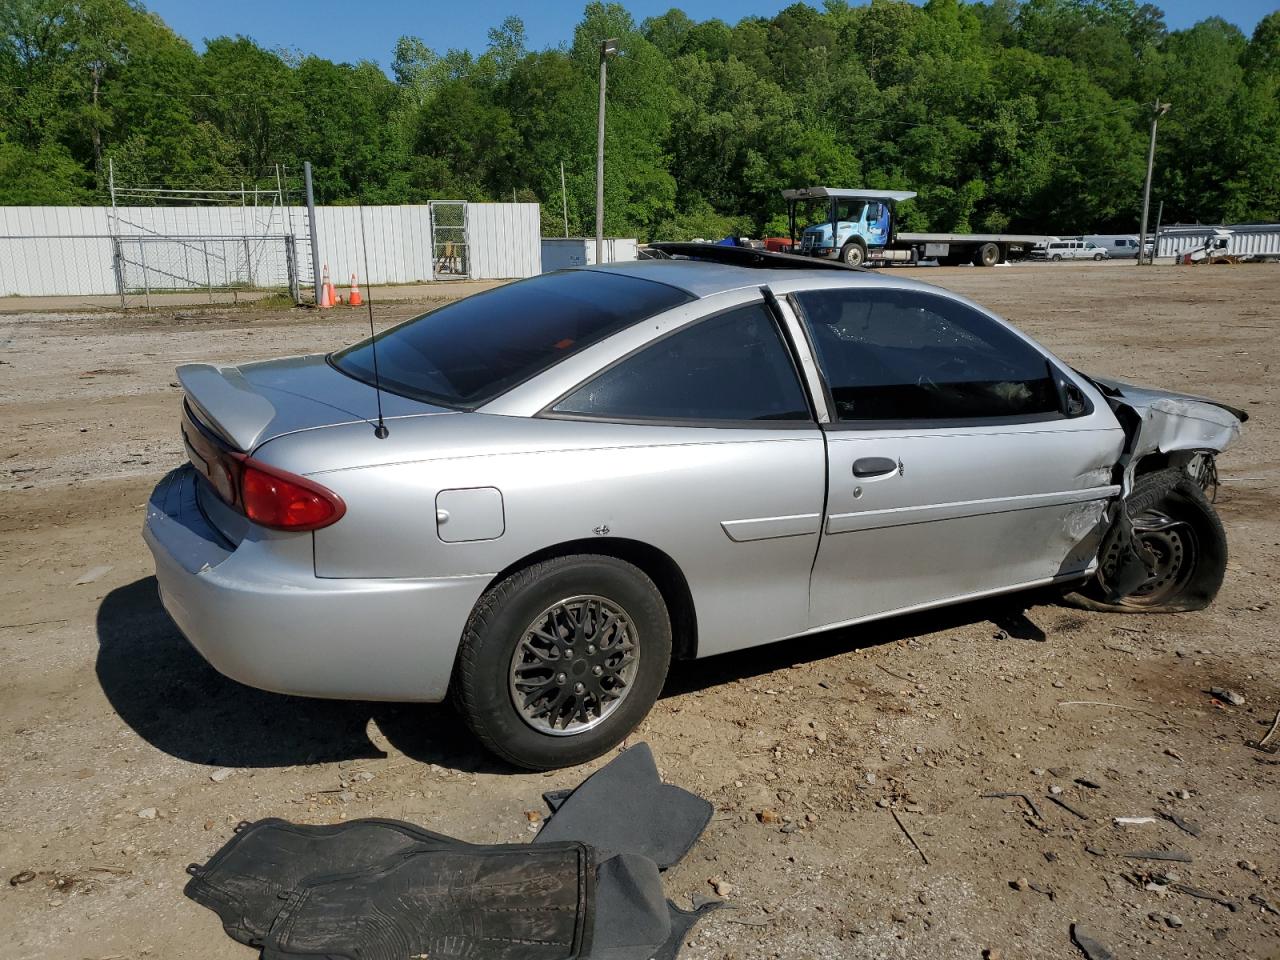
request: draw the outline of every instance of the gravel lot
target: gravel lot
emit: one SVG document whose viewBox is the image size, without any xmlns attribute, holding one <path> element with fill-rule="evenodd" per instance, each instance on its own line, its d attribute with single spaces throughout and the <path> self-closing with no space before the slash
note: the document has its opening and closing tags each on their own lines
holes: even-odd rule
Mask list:
<svg viewBox="0 0 1280 960">
<path fill-rule="evenodd" d="M 666 778 L 710 797 L 717 811 L 700 844 L 666 877 L 667 894 L 682 903 L 725 879 L 732 906 L 700 924 L 682 957 L 1073 958 L 1069 927 L 1078 922 L 1120 957 L 1280 957 L 1280 919 L 1249 896 L 1280 906 L 1280 757 L 1249 748 L 1280 708 L 1276 647 L 1280 440 L 1276 425 L 1280 267 L 1137 268 L 1129 262 L 919 270 L 913 274 L 988 303 L 1082 369 L 1214 396 L 1252 412 L 1243 441 L 1223 458 L 1220 504 L 1234 553 L 1219 601 L 1205 613 L 1163 616 L 1085 614 L 1040 597 L 971 605 L 675 667 L 664 696 L 636 737 L 650 742 Z M 233 362 L 335 347 L 360 337 L 363 312 L 187 308 L 147 315 L 101 312 L 0 315 L 0 736 L 0 880 L 0 922 L 9 958 L 247 958 L 210 913 L 181 897 L 185 864 L 206 859 L 240 820 L 274 816 L 315 823 L 369 815 L 404 818 L 472 842 L 527 840 L 542 791 L 577 784 L 589 768 L 544 775 L 512 773 L 479 752 L 447 708 L 311 701 L 257 692 L 220 677 L 189 648 L 161 611 L 140 529 L 144 502 L 155 480 L 181 459 L 173 365 L 188 359 Z M 1197 837 L 1167 821 L 1117 828 L 1111 818 L 1159 812 L 1199 825 Z M 1160 873 L 1240 904 L 1237 910 L 1148 881 Z M 1191 863 L 1124 859 L 1133 849 L 1184 851 Z M 379 305 L 379 324 L 414 314 L 425 301 Z M 1206 693 L 1214 685 L 1241 692 L 1243 706 L 1222 706 Z M 981 799 L 1000 790 L 1031 794 L 1043 819 L 1015 799 Z M 1024 605 L 1043 642 L 1010 620 Z M 1055 789 L 1085 820 L 1046 798 Z"/>
</svg>

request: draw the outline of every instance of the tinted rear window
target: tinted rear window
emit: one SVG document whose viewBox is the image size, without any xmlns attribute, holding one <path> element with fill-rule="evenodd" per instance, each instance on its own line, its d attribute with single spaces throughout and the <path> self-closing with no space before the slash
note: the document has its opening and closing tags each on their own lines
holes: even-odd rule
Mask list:
<svg viewBox="0 0 1280 960">
<path fill-rule="evenodd" d="M 606 272 L 568 271 L 540 276 L 469 297 L 379 333 L 376 341 L 380 387 L 416 399 L 457 407 L 477 407 L 577 352 L 637 322 L 694 299 L 688 293 L 665 284 Z M 330 356 L 336 369 L 365 382 L 374 382 L 371 340 L 365 340 Z"/>
</svg>

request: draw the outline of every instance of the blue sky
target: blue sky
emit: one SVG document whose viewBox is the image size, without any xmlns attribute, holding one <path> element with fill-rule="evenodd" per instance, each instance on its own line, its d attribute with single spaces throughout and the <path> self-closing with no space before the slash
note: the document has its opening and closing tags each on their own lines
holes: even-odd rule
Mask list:
<svg viewBox="0 0 1280 960">
<path fill-rule="evenodd" d="M 145 0 L 147 6 L 201 50 L 204 39 L 224 35 L 246 34 L 268 48 L 284 47 L 342 62 L 369 59 L 389 68 L 393 44 L 400 35 L 416 34 L 437 51 L 453 47 L 481 50 L 486 45 L 486 31 L 513 13 L 524 20 L 531 49 L 552 47 L 571 39 L 573 28 L 581 17 L 586 0 L 553 0 L 469 2 L 434 0 L 366 0 L 358 5 L 345 0 L 223 0 L 213 3 L 196 0 Z M 667 0 L 623 0 L 637 21 L 664 12 L 675 4 L 697 20 L 717 17 L 732 23 L 746 16 L 775 14 L 794 0 L 690 0 L 681 4 Z M 1167 0 L 1163 5 L 1168 25 L 1177 30 L 1213 14 L 1223 16 L 1250 34 L 1260 18 L 1275 8 L 1275 0 L 1238 0 L 1224 7 L 1193 0 Z"/>
</svg>

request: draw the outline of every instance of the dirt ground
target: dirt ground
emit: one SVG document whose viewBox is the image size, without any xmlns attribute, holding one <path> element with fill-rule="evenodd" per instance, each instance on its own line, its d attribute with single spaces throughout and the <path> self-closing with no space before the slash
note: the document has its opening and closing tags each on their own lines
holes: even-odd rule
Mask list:
<svg viewBox="0 0 1280 960">
<path fill-rule="evenodd" d="M 1035 596 L 1025 616 L 1045 637 L 1010 619 L 1027 600 L 972 605 L 676 666 L 663 697 L 635 737 L 650 742 L 666 778 L 711 798 L 717 811 L 699 845 L 665 877 L 668 895 L 681 904 L 726 880 L 730 906 L 700 923 L 681 956 L 693 958 L 1078 958 L 1068 930 L 1077 922 L 1121 958 L 1280 958 L 1280 914 L 1280 890 L 1280 757 L 1249 748 L 1280 707 L 1276 650 L 1280 456 L 1275 365 L 1280 362 L 1280 267 L 1141 268 L 1121 263 L 917 270 L 914 274 L 990 304 L 1081 369 L 1216 396 L 1251 411 L 1243 440 L 1222 458 L 1221 509 L 1233 548 L 1226 586 L 1206 613 L 1138 617 L 1083 613 Z M 574 785 L 596 765 L 544 775 L 513 773 L 481 754 L 446 707 L 311 701 L 252 691 L 218 675 L 182 640 L 158 604 L 149 554 L 139 536 L 144 502 L 154 482 L 181 458 L 174 364 L 191 359 L 231 362 L 333 348 L 362 336 L 363 313 L 188 308 L 149 315 L 102 312 L 0 315 L 0 921 L 6 958 L 250 958 L 251 952 L 225 937 L 214 915 L 181 896 L 185 865 L 208 858 L 240 820 L 274 816 L 315 823 L 370 815 L 404 818 L 471 842 L 527 840 L 542 791 Z M 1118 828 L 1113 816 L 1179 816 L 1198 836 L 1166 820 Z M 1189 863 L 1124 858 L 1132 850 L 1181 851 Z M 1243 693 L 1243 706 L 1222 706 L 1206 692 L 1215 685 Z M 381 305 L 378 323 L 413 314 L 418 304 Z M 1177 882 L 1239 905 L 1235 908 L 1177 890 Z M 1042 817 L 1018 800 L 980 796 L 1025 791 Z"/>
</svg>

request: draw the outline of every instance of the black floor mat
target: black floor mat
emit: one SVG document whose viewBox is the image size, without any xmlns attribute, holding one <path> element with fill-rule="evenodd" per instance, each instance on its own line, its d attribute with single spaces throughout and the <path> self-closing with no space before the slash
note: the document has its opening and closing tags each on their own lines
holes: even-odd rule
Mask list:
<svg viewBox="0 0 1280 960">
<path fill-rule="evenodd" d="M 637 854 L 651 859 L 663 870 L 678 862 L 696 842 L 709 821 L 713 811 L 711 803 L 681 788 L 661 781 L 649 746 L 643 743 L 630 747 L 567 795 L 552 793 L 545 798 L 554 812 L 532 842 L 536 844 L 574 840 L 593 846 L 601 863 L 618 854 Z"/>
<path fill-rule="evenodd" d="M 594 867 L 589 849 L 580 843 L 536 845 L 448 846 L 407 852 L 369 869 L 313 879 L 284 903 L 264 945 L 262 960 L 288 960 L 305 957 L 333 960 L 405 960 L 416 956 L 439 960 L 571 960 L 589 955 L 594 899 Z"/>
<path fill-rule="evenodd" d="M 592 945 L 588 960 L 675 960 L 693 925 L 708 911 L 722 905 L 721 901 L 713 901 L 694 911 L 684 911 L 665 899 L 657 865 L 646 857 L 624 853 L 606 861 L 597 868 L 595 922 Z"/>
<path fill-rule="evenodd" d="M 704 915 L 711 911 L 725 906 L 724 901 L 712 901 L 687 912 L 668 900 L 669 918 L 669 933 L 666 941 L 651 954 L 651 960 L 676 960 L 676 959 L 692 928 Z"/>
<path fill-rule="evenodd" d="M 273 817 L 252 823 L 241 823 L 233 837 L 203 866 L 192 864 L 187 871 L 192 876 L 183 893 L 218 914 L 228 935 L 245 945 L 260 946 L 287 896 L 314 875 L 330 875 L 366 867 L 412 849 L 467 845 L 408 823 L 382 819 L 365 819 L 327 826 L 297 825 Z"/>
<path fill-rule="evenodd" d="M 597 869 L 595 925 L 590 960 L 648 960 L 670 935 L 670 914 L 656 863 L 647 858 L 635 855 L 619 855 L 601 863 Z"/>
<path fill-rule="evenodd" d="M 680 861 L 710 820 L 712 805 L 686 790 L 661 782 L 650 748 L 641 743 L 625 751 L 574 790 L 545 796 L 553 813 L 532 844 L 476 846 L 396 820 L 367 819 L 326 826 L 298 825 L 274 818 L 239 825 L 234 835 L 205 865 L 190 865 L 186 896 L 216 912 L 233 940 L 263 949 L 264 960 L 403 960 L 414 957 L 455 960 L 674 960 L 694 923 L 717 902 L 686 912 L 665 899 L 659 870 Z"/>
</svg>

